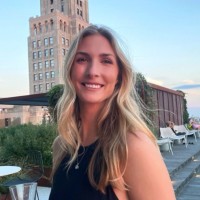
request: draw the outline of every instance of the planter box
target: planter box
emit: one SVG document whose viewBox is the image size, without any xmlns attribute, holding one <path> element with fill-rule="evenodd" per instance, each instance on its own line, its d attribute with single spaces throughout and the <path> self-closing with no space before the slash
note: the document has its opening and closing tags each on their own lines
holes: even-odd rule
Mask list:
<svg viewBox="0 0 200 200">
<path fill-rule="evenodd" d="M 0 200 L 5 200 L 6 196 L 6 194 L 0 194 Z M 6 200 L 12 200 L 10 195 L 9 193 Z"/>
<path fill-rule="evenodd" d="M 196 137 L 199 138 L 200 138 L 200 134 L 199 130 L 196 134 Z"/>
<path fill-rule="evenodd" d="M 160 145 L 160 150 L 163 151 L 169 151 L 170 149 L 169 144 L 167 143 Z"/>
<path fill-rule="evenodd" d="M 52 168 L 48 167 L 44 167 L 44 173 L 42 177 L 38 182 L 38 186 L 49 187 L 51 187 L 50 175 L 51 175 Z"/>
<path fill-rule="evenodd" d="M 177 139 L 179 140 L 175 140 L 174 143 L 175 144 L 181 144 L 181 142 L 182 144 L 181 139 Z"/>
</svg>

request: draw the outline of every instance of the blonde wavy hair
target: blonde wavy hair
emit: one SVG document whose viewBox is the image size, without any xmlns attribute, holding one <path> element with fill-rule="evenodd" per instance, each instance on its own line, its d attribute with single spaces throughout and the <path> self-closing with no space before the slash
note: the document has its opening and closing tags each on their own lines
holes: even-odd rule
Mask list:
<svg viewBox="0 0 200 200">
<path fill-rule="evenodd" d="M 118 79 L 119 81 L 112 95 L 107 101 L 98 118 L 97 125 L 98 123 L 98 142 L 90 162 L 88 172 L 89 182 L 97 189 L 104 192 L 107 185 L 121 189 L 125 189 L 125 183 L 121 179 L 126 166 L 128 153 L 127 144 L 127 133 L 133 133 L 138 130 L 144 132 L 155 143 L 155 138 L 144 121 L 140 107 L 137 102 L 139 102 L 134 87 L 136 76 L 131 67 L 131 65 L 123 52 L 112 31 L 106 27 L 91 25 L 84 29 L 74 40 L 68 52 L 64 66 L 64 92 L 57 105 L 58 129 L 59 134 L 63 141 L 60 148 L 64 147 L 64 152 L 70 155 L 70 159 L 67 164 L 69 167 L 76 160 L 79 148 L 81 144 L 81 140 L 79 132 L 80 121 L 79 110 L 79 105 L 75 90 L 70 77 L 71 70 L 77 49 L 82 40 L 86 37 L 96 34 L 100 34 L 107 39 L 115 52 L 119 69 L 119 75 Z M 61 161 L 61 151 L 58 151 L 54 156 L 54 160 L 56 163 L 53 170 L 55 171 Z M 97 169 L 100 172 L 98 181 L 95 179 L 94 174 Z"/>
</svg>

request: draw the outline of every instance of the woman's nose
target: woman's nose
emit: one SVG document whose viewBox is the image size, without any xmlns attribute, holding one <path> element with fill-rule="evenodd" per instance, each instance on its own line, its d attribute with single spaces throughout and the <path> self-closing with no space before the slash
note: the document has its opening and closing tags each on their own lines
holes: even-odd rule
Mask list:
<svg viewBox="0 0 200 200">
<path fill-rule="evenodd" d="M 100 74 L 100 67 L 98 62 L 94 60 L 92 61 L 89 63 L 88 62 L 87 73 L 86 71 L 87 76 L 92 77 L 98 77 Z"/>
</svg>

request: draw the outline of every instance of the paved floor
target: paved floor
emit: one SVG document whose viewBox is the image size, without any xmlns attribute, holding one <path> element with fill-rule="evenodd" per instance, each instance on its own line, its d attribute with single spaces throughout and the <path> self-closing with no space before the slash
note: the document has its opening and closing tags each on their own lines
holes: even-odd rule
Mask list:
<svg viewBox="0 0 200 200">
<path fill-rule="evenodd" d="M 168 169 L 169 173 L 170 173 L 174 170 L 184 162 L 190 158 L 198 152 L 200 151 L 200 138 L 197 138 L 197 142 L 196 143 L 193 137 L 188 137 L 188 142 L 194 144 L 188 144 L 188 146 L 186 149 L 185 145 L 181 144 L 177 144 L 173 145 L 172 149 L 173 149 L 174 154 L 172 155 L 169 151 L 161 152 L 165 163 Z"/>
<path fill-rule="evenodd" d="M 51 188 L 45 187 L 40 187 L 39 185 L 38 190 L 38 192 L 40 200 L 48 200 Z"/>
<path fill-rule="evenodd" d="M 173 155 L 169 152 L 162 152 L 162 155 L 168 169 L 169 173 L 173 172 L 173 170 L 174 170 L 184 162 L 189 159 L 189 158 L 195 154 L 200 151 L 200 138 L 197 139 L 197 142 L 194 141 L 194 139 L 189 137 L 188 140 L 190 142 L 194 144 L 189 144 L 187 148 L 186 149 L 185 145 L 179 144 L 174 145 L 173 148 L 174 155 Z M 38 191 L 40 199 L 41 200 L 48 200 L 48 199 L 50 192 L 50 188 L 44 187 L 38 187 Z M 185 200 L 194 199 L 191 197 L 187 197 Z M 188 188 L 188 190 L 191 190 L 191 188 Z M 200 189 L 199 191 L 199 196 L 200 194 Z M 196 180 L 195 178 L 194 182 Z M 198 179 L 199 181 L 199 176 Z M 191 186 L 192 188 L 192 185 Z"/>
</svg>

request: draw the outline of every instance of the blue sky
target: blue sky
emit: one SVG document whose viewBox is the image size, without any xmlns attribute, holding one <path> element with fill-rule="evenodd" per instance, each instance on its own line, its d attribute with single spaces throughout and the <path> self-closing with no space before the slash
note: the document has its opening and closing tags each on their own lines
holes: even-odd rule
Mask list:
<svg viewBox="0 0 200 200">
<path fill-rule="evenodd" d="M 122 0 L 89 0 L 89 17 L 91 23 L 105 25 L 115 30 L 124 42 L 126 51 L 130 58 L 136 71 L 140 72 L 145 76 L 148 81 L 173 89 L 179 89 L 185 92 L 188 103 L 190 114 L 196 116 L 200 116 L 200 17 L 200 0 L 194 0 Z M 0 35 L 0 67 L 1 71 L 0 76 L 0 97 L 14 96 L 28 94 L 28 61 L 27 38 L 29 34 L 29 26 L 28 22 L 29 18 L 40 14 L 40 0 L 31 0 L 12 0 L 10 1 L 2 1 L 0 9 L 0 24 L 1 28 Z"/>
</svg>

